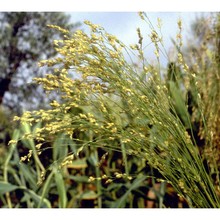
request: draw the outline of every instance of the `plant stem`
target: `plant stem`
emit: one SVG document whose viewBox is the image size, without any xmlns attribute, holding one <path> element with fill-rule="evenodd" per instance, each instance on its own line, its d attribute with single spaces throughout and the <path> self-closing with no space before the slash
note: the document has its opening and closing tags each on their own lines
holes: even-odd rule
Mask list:
<svg viewBox="0 0 220 220">
<path fill-rule="evenodd" d="M 96 185 L 98 197 L 97 200 L 98 204 L 98 208 L 102 208 L 102 196 L 101 198 L 102 191 L 101 180 L 98 179 L 101 177 L 100 174 L 100 170 L 98 164 L 98 153 L 97 149 L 95 149 L 94 154 L 95 154 L 96 162 L 95 171 L 97 180 L 96 181 Z M 89 134 L 89 138 L 92 143 L 93 138 L 93 134 L 91 130 L 90 130 Z"/>
<path fill-rule="evenodd" d="M 121 140 L 120 143 L 121 141 L 121 148 L 122 152 L 123 160 L 125 167 L 125 172 L 128 177 L 129 175 L 129 171 L 128 167 L 127 156 L 125 147 L 124 142 L 123 144 Z"/>
<path fill-rule="evenodd" d="M 4 180 L 7 184 L 8 182 L 8 165 L 14 151 L 16 146 L 16 144 L 11 144 L 9 151 L 8 157 L 6 158 L 4 166 L 4 170 L 3 174 L 4 176 Z M 6 194 L 6 198 L 8 205 L 9 208 L 12 208 L 11 197 L 10 199 L 10 194 L 8 191 Z M 19 134 L 20 133 L 19 130 L 16 129 L 13 134 L 13 138 L 14 140 L 18 140 Z"/>
</svg>

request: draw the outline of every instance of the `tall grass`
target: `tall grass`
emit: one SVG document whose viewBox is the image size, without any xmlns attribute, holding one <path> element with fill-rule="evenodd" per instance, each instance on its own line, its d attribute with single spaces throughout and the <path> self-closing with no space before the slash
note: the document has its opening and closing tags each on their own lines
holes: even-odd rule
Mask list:
<svg viewBox="0 0 220 220">
<path fill-rule="evenodd" d="M 102 148 L 106 150 L 113 150 L 122 152 L 125 169 L 124 172 L 115 174 L 116 179 L 122 177 L 130 181 L 130 192 L 147 177 L 140 177 L 132 181 L 132 175 L 129 171 L 127 160 L 128 155 L 147 162 L 150 166 L 158 170 L 162 177 L 156 181 L 166 182 L 172 185 L 180 197 L 185 198 L 190 207 L 216 208 L 220 206 L 220 201 L 211 177 L 204 166 L 199 149 L 193 134 L 193 126 L 185 98 L 188 87 L 184 86 L 176 71 L 172 72 L 174 78 L 165 80 L 160 65 L 160 52 L 164 53 L 162 38 L 158 32 L 151 26 L 152 31 L 149 36 L 155 47 L 155 54 L 158 62 L 156 66 L 149 63 L 145 56 L 143 37 L 139 29 L 137 30 L 139 38 L 138 44 L 128 47 L 112 35 L 106 32 L 103 28 L 88 21 L 84 21 L 91 29 L 89 36 L 80 30 L 72 34 L 58 26 L 49 26 L 63 32 L 63 39 L 54 41 L 55 48 L 60 56 L 54 59 L 40 61 L 39 66 L 54 66 L 54 74 L 48 74 L 43 78 L 36 78 L 36 82 L 41 84 L 46 92 L 56 91 L 61 97 L 61 102 L 51 100 L 51 109 L 29 112 L 25 112 L 21 118 L 15 117 L 22 123 L 34 124 L 39 122 L 44 123 L 42 127 L 37 129 L 33 132 L 27 132 L 20 138 L 29 140 L 33 139 L 40 144 L 61 133 L 65 134 L 81 146 L 75 155 L 88 149 L 92 148 L 97 161 L 97 153 L 96 148 Z M 203 119 L 203 124 L 207 124 L 203 108 L 203 100 L 197 85 L 197 75 L 191 72 L 189 67 L 186 63 L 181 48 L 182 44 L 181 35 L 181 21 L 178 21 L 179 31 L 177 42 L 178 47 L 177 56 L 177 62 L 185 76 L 190 82 L 190 86 L 194 89 L 194 96 Z M 113 178 L 107 174 L 103 177 L 97 168 L 95 177 L 89 179 L 97 182 L 98 197 L 101 193 L 100 181 L 107 178 L 108 182 Z M 124 53 L 138 54 L 140 66 L 134 66 L 125 59 Z M 140 12 L 140 17 L 149 24 L 148 16 Z M 98 205 L 102 207 L 102 201 L 99 196 Z M 55 176 L 56 181 L 61 181 L 60 176 Z M 38 151 L 43 150 L 39 144 Z M 65 197 L 61 204 L 65 204 Z M 61 187 L 60 192 L 65 190 Z M 121 200 L 118 200 L 119 206 Z"/>
</svg>

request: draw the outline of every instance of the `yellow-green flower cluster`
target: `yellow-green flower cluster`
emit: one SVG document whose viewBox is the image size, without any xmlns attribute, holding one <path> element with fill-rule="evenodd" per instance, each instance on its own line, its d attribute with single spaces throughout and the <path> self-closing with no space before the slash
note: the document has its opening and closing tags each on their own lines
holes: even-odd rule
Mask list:
<svg viewBox="0 0 220 220">
<path fill-rule="evenodd" d="M 54 72 L 42 78 L 34 79 L 48 92 L 52 91 L 59 95 L 60 101 L 56 100 L 50 101 L 51 109 L 27 112 L 20 118 L 16 117 L 15 120 L 31 124 L 41 122 L 43 126 L 35 130 L 32 134 L 26 133 L 23 138 L 35 138 L 39 143 L 58 133 L 66 133 L 72 138 L 76 132 L 86 133 L 88 137 L 92 133 L 94 137 L 82 141 L 82 148 L 87 144 L 91 144 L 105 146 L 147 159 L 150 164 L 158 169 L 169 180 L 174 181 L 180 193 L 190 191 L 190 183 L 179 184 L 179 176 L 198 185 L 196 178 L 201 165 L 197 151 L 193 145 L 182 124 L 176 115 L 173 107 L 169 99 L 168 91 L 159 76 L 157 69 L 143 62 L 141 68 L 137 68 L 126 61 L 123 52 L 129 49 L 115 37 L 107 33 L 99 26 L 86 21 L 91 31 L 90 36 L 80 30 L 72 34 L 56 26 L 50 26 L 64 33 L 64 40 L 54 41 L 54 46 L 60 57 L 49 60 L 40 61 L 39 65 L 54 66 Z M 157 32 L 153 30 L 150 37 L 156 48 L 157 59 L 159 56 L 159 48 L 158 44 L 161 40 Z M 144 56 L 141 48 L 143 38 L 138 28 L 139 44 L 133 49 L 140 50 L 140 56 Z M 116 173 L 115 178 L 123 178 L 124 174 Z M 191 166 L 190 161 L 196 161 L 196 166 Z M 182 56 L 179 54 L 179 62 L 182 62 Z M 73 159 L 68 160 L 63 162 L 64 165 Z M 185 155 L 180 164 L 181 155 Z M 141 19 L 145 16 L 140 13 Z M 176 163 L 180 163 L 177 168 Z M 95 179 L 90 177 L 90 181 Z"/>
<path fill-rule="evenodd" d="M 128 144 L 135 140 L 139 144 L 138 137 L 149 143 L 149 138 L 145 137 L 149 135 L 147 123 L 143 126 L 139 126 L 135 129 L 122 132 L 124 128 L 129 122 L 129 117 L 135 118 L 141 121 L 143 117 L 148 119 L 150 124 L 155 124 L 163 126 L 161 117 L 165 109 L 169 115 L 169 108 L 165 101 L 166 93 L 164 92 L 156 93 L 163 87 L 151 81 L 141 78 L 140 74 L 130 65 L 125 60 L 122 50 L 125 46 L 114 36 L 107 33 L 102 28 L 87 21 L 85 22 L 91 29 L 91 33 L 89 36 L 80 30 L 75 32 L 72 36 L 61 28 L 51 26 L 65 34 L 64 40 L 58 40 L 54 41 L 54 45 L 60 57 L 50 60 L 44 60 L 39 63 L 40 66 L 46 65 L 50 66 L 54 66 L 54 74 L 48 74 L 43 78 L 39 78 L 33 79 L 38 83 L 48 92 L 54 91 L 61 95 L 62 103 L 54 100 L 50 103 L 52 109 L 35 111 L 31 113 L 27 112 L 22 116 L 21 121 L 30 123 L 39 122 L 43 122 L 44 126 L 36 131 L 34 135 L 37 140 L 44 140 L 44 136 L 64 132 L 71 136 L 77 131 L 86 132 L 90 130 L 101 137 L 110 140 L 121 139 L 122 143 Z M 144 72 L 151 71 L 153 77 L 156 83 L 158 75 L 155 69 L 144 65 L 143 68 Z M 91 112 L 75 114 L 71 112 L 77 108 L 84 110 L 89 107 Z M 158 38 L 157 34 L 154 30 L 151 35 L 151 39 L 157 44 Z M 139 43 L 141 47 L 143 38 L 138 28 Z M 30 134 L 26 134 L 25 137 L 30 137 Z M 160 102 L 161 97 L 164 102 Z M 142 50 L 139 47 L 135 49 Z M 135 134 L 136 138 L 132 138 Z M 142 130 L 142 127 L 146 128 Z"/>
</svg>

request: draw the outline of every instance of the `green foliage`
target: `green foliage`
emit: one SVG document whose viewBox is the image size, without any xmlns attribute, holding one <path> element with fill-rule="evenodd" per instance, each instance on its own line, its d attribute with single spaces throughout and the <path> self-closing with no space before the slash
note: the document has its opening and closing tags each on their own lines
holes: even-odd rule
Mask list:
<svg viewBox="0 0 220 220">
<path fill-rule="evenodd" d="M 127 203 L 128 198 L 130 195 L 131 191 L 136 189 L 136 188 L 140 187 L 141 184 L 143 184 L 143 182 L 146 178 L 146 176 L 141 176 L 143 177 L 136 178 L 132 183 L 127 186 L 127 190 L 126 191 L 117 201 L 113 203 L 112 208 L 118 208 L 125 207 L 126 201 Z"/>
<path fill-rule="evenodd" d="M 2 195 L 6 193 L 14 190 L 19 188 L 20 187 L 10 184 L 11 183 L 0 182 L 0 194 Z"/>
<path fill-rule="evenodd" d="M 137 171 L 143 173 L 134 182 L 123 178 L 121 172 L 124 168 L 120 154 L 116 155 L 110 151 L 106 154 L 101 149 L 93 148 L 84 152 L 80 149 L 80 145 L 63 134 L 55 138 L 53 142 L 44 143 L 45 147 L 40 150 L 31 151 L 33 154 L 29 154 L 32 149 L 31 145 L 34 143 L 34 139 L 20 140 L 24 132 L 32 132 L 31 127 L 24 123 L 19 130 L 15 130 L 13 137 L 14 143 L 10 145 L 10 152 L 2 168 L 5 168 L 3 178 L 0 184 L 0 196 L 4 203 L 0 206 L 7 207 L 28 207 L 32 208 L 47 207 L 57 207 L 61 208 L 74 207 L 124 207 L 128 206 L 131 207 L 135 204 L 135 200 L 140 200 L 138 193 L 135 191 L 141 186 L 146 188 L 146 182 L 142 181 L 147 178 L 141 170 Z M 128 163 L 130 168 L 140 161 L 135 162 L 131 157 Z M 26 158 L 27 162 L 23 162 L 25 153 L 32 156 Z M 98 178 L 93 182 L 89 182 L 89 177 Z M 122 194 L 123 190 L 128 190 L 130 193 Z M 140 168 L 145 166 L 145 163 L 141 166 L 137 164 L 136 167 Z M 39 124 L 33 128 L 34 131 L 39 128 Z M 109 179 L 111 176 L 111 183 L 106 183 Z M 134 194 L 132 200 L 130 196 L 131 193 Z M 23 152 L 27 147 L 28 153 Z M 19 198 L 19 201 L 13 199 L 14 197 Z M 144 207 L 144 203 L 142 205 L 138 207 Z M 107 172 L 109 176 L 105 175 Z"/>
</svg>

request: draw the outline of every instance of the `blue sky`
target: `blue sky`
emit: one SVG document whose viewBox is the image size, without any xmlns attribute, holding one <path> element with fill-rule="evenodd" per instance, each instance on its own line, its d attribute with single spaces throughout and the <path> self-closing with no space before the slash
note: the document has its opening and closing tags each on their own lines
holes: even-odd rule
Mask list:
<svg viewBox="0 0 220 220">
<path fill-rule="evenodd" d="M 141 20 L 136 12 L 70 12 L 73 23 L 79 21 L 83 23 L 84 20 L 88 20 L 95 24 L 99 24 L 106 29 L 106 31 L 116 36 L 123 42 L 127 45 L 133 44 L 138 42 L 138 39 L 136 31 L 137 27 L 140 27 L 143 36 L 146 37 L 146 45 L 149 40 L 148 36 L 150 32 L 148 25 Z M 190 25 L 193 20 L 202 13 L 188 12 L 149 12 L 147 14 L 152 23 L 156 28 L 157 24 L 157 18 L 160 18 L 162 21 L 162 33 L 165 47 L 168 54 L 172 47 L 171 37 L 175 39 L 178 30 L 177 26 L 177 22 L 180 17 L 182 19 L 183 27 L 183 35 L 185 40 L 190 31 Z M 146 49 L 146 50 L 150 58 L 154 58 L 154 48 L 150 47 Z M 81 28 L 87 31 L 87 27 L 83 24 Z M 163 64 L 165 64 L 167 60 L 162 60 Z"/>
<path fill-rule="evenodd" d="M 2 1 L 0 7 L 0 11 L 60 11 L 68 13 L 72 15 L 72 21 L 78 21 L 89 20 L 94 23 L 100 24 L 102 26 L 110 33 L 115 35 L 126 44 L 132 44 L 137 42 L 136 28 L 140 27 L 143 33 L 147 36 L 149 32 L 147 25 L 143 25 L 141 20 L 136 13 L 138 11 L 147 11 L 152 23 L 156 23 L 158 17 L 162 18 L 163 24 L 162 31 L 165 45 L 167 50 L 172 46 L 170 38 L 176 36 L 177 28 L 177 20 L 180 16 L 183 21 L 184 37 L 189 33 L 189 25 L 196 15 L 202 12 L 220 12 L 220 1 L 214 0 L 186 0 L 182 1 L 172 0 L 122 0 L 72 0 L 50 1 L 40 0 L 36 1 L 32 0 L 29 1 L 23 0 L 16 1 L 12 0 Z"/>
<path fill-rule="evenodd" d="M 83 22 L 85 20 L 89 20 L 95 24 L 99 24 L 105 28 L 108 32 L 117 36 L 121 40 L 125 43 L 135 43 L 137 39 L 136 34 L 136 28 L 139 27 L 148 34 L 147 31 L 147 25 L 141 20 L 136 12 L 71 12 L 72 21 L 79 21 Z M 184 32 L 189 31 L 189 25 L 198 13 L 190 12 L 149 12 L 147 14 L 153 24 L 156 26 L 157 18 L 161 18 L 163 23 L 162 31 L 165 39 L 168 44 L 169 42 L 169 38 L 176 35 L 177 31 L 177 21 L 180 16 L 183 20 Z"/>
</svg>

